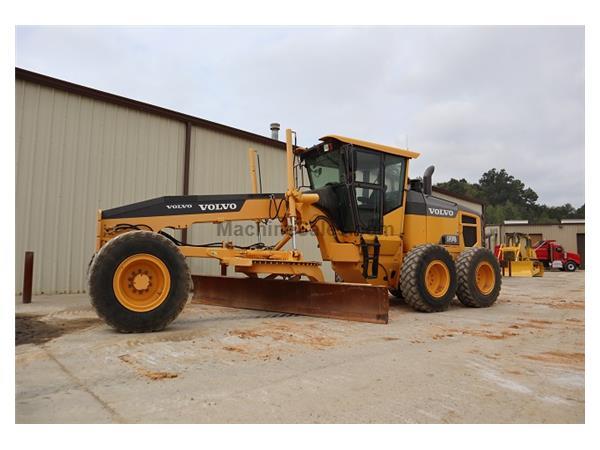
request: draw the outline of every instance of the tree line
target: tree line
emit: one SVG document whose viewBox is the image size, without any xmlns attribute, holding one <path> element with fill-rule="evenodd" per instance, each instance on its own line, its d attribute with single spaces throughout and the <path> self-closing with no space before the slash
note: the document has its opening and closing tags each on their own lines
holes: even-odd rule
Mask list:
<svg viewBox="0 0 600 450">
<path fill-rule="evenodd" d="M 569 203 L 559 206 L 551 206 L 537 203 L 538 195 L 534 190 L 526 186 L 522 181 L 507 173 L 505 169 L 498 170 L 494 168 L 484 173 L 477 183 L 471 183 L 464 179 L 457 179 L 453 178 L 446 182 L 439 183 L 435 185 L 455 194 L 469 196 L 482 202 L 486 205 L 485 212 L 485 223 L 490 224 L 501 224 L 505 220 L 526 219 L 534 223 L 557 223 L 562 219 L 585 218 L 585 204 L 578 208 Z"/>
</svg>

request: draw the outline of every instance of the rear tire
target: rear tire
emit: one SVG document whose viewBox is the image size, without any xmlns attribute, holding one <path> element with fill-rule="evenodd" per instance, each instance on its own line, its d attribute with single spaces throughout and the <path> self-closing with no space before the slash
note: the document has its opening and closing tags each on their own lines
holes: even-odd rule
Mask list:
<svg viewBox="0 0 600 450">
<path fill-rule="evenodd" d="M 99 316 L 119 332 L 148 332 L 162 330 L 178 316 L 187 302 L 190 294 L 191 278 L 185 259 L 173 242 L 157 233 L 145 231 L 133 231 L 119 235 L 104 245 L 96 255 L 89 269 L 88 282 L 88 290 L 92 304 Z"/>
<path fill-rule="evenodd" d="M 485 248 L 476 248 L 465 249 L 459 256 L 457 260 L 457 271 L 458 281 L 457 296 L 461 303 L 466 306 L 479 308 L 491 306 L 497 299 L 500 292 L 501 284 L 501 273 L 498 261 L 491 251 Z"/>
<path fill-rule="evenodd" d="M 454 263 L 451 256 L 445 248 L 435 244 L 427 244 L 413 248 L 405 257 L 401 271 L 400 288 L 406 303 L 410 305 L 416 310 L 424 312 L 438 312 L 446 310 L 449 304 L 455 295 L 457 286 L 457 277 Z"/>
<path fill-rule="evenodd" d="M 577 268 L 577 266 L 575 262 L 570 260 L 564 265 L 564 270 L 568 272 L 574 272 Z"/>
</svg>

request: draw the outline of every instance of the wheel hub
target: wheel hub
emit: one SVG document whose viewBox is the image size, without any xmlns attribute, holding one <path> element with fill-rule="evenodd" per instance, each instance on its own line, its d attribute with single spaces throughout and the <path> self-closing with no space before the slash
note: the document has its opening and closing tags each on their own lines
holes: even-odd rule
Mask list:
<svg viewBox="0 0 600 450">
<path fill-rule="evenodd" d="M 429 263 L 425 272 L 425 282 L 427 290 L 431 296 L 437 299 L 441 299 L 447 292 L 450 286 L 450 273 L 448 268 L 445 263 L 439 260 L 434 260 Z"/>
<path fill-rule="evenodd" d="M 144 291 L 148 289 L 150 285 L 150 278 L 147 274 L 143 273 L 145 274 L 137 274 L 133 279 L 133 287 L 138 291 Z"/>
<path fill-rule="evenodd" d="M 149 254 L 136 254 L 127 258 L 118 265 L 113 277 L 113 288 L 116 298 L 125 308 L 137 312 L 148 312 L 160 306 L 165 300 L 169 292 L 171 283 L 170 274 L 165 264 L 158 258 Z"/>
<path fill-rule="evenodd" d="M 495 276 L 493 268 L 490 263 L 486 261 L 483 261 L 477 265 L 475 273 L 475 280 L 477 288 L 482 294 L 487 295 L 493 290 L 495 283 Z"/>
</svg>

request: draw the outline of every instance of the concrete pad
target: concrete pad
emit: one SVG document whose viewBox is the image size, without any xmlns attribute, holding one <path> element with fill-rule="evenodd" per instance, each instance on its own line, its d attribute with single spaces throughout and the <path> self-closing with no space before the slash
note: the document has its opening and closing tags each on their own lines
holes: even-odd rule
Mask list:
<svg viewBox="0 0 600 450">
<path fill-rule="evenodd" d="M 447 312 L 434 314 L 416 313 L 404 304 L 393 304 L 388 326 L 214 307 L 189 303 L 180 317 L 164 332 L 148 334 L 118 334 L 97 319 L 85 295 L 38 296 L 27 306 L 16 301 L 17 317 L 35 316 L 17 321 L 38 326 L 19 336 L 22 343 L 16 347 L 16 413 L 18 423 L 58 422 L 291 423 L 580 423 L 584 421 L 584 273 L 549 272 L 542 278 L 504 278 L 501 297 L 491 309 L 468 309 L 455 302 Z"/>
</svg>

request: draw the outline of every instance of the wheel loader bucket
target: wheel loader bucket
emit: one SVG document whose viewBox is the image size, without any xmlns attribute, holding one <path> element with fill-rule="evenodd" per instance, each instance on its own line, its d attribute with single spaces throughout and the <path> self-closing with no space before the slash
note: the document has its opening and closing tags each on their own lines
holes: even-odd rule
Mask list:
<svg viewBox="0 0 600 450">
<path fill-rule="evenodd" d="M 311 316 L 355 321 L 386 324 L 388 320 L 389 303 L 388 290 L 383 287 L 349 283 L 327 283 L 303 281 L 270 280 L 255 278 L 241 278 L 210 276 L 193 276 L 194 288 L 193 300 L 198 303 L 228 307 L 288 313 Z"/>
<path fill-rule="evenodd" d="M 523 260 L 519 261 L 511 261 L 511 275 L 514 277 L 542 277 L 544 273 L 544 269 L 543 265 L 539 261 L 527 260 Z"/>
</svg>

